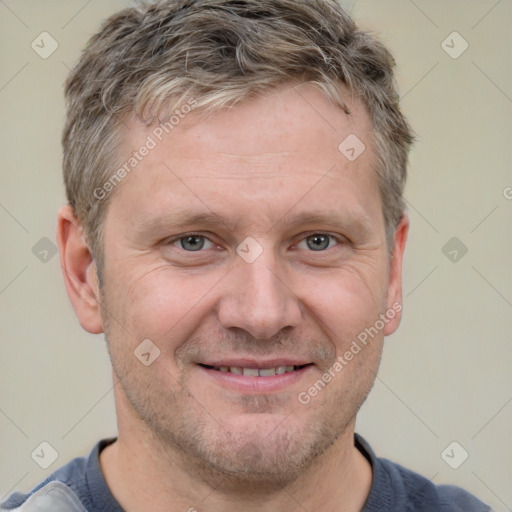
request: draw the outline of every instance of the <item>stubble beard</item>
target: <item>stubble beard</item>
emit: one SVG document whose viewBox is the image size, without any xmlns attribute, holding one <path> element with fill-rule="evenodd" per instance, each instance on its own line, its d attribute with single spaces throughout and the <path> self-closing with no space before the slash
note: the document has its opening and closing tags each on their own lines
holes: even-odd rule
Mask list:
<svg viewBox="0 0 512 512">
<path fill-rule="evenodd" d="M 199 478 L 208 486 L 221 492 L 242 492 L 248 495 L 269 494 L 290 485 L 314 465 L 321 465 L 324 454 L 328 451 L 353 423 L 358 410 L 364 402 L 374 382 L 375 372 L 366 368 L 357 377 L 363 379 L 364 385 L 357 388 L 349 385 L 333 390 L 328 385 L 311 405 L 317 409 L 300 425 L 293 422 L 294 411 L 276 423 L 275 428 L 265 433 L 258 425 L 239 431 L 222 424 L 222 419 L 209 411 L 207 404 L 201 404 L 188 392 L 185 377 L 179 382 L 172 378 L 167 380 L 167 387 L 156 381 L 154 370 L 142 366 L 123 344 L 123 333 L 118 328 L 119 340 L 112 330 L 109 320 L 105 317 L 103 325 L 113 369 L 119 383 L 116 398 L 128 404 L 132 418 L 136 418 L 147 438 L 147 443 L 157 455 L 165 458 L 170 468 L 177 468 L 195 479 Z M 241 407 L 253 414 L 264 414 L 270 410 L 275 412 L 281 396 L 253 396 L 240 399 Z M 298 411 L 304 407 L 293 397 Z M 377 365 L 381 354 L 376 353 Z"/>
<path fill-rule="evenodd" d="M 258 423 L 241 431 L 231 429 L 202 405 L 183 387 L 171 393 L 166 393 L 154 382 L 138 378 L 137 372 L 119 371 L 115 364 L 114 368 L 120 384 L 120 389 L 150 440 L 149 444 L 166 459 L 170 467 L 179 468 L 193 478 L 202 480 L 208 487 L 225 492 L 242 492 L 252 495 L 277 491 L 291 484 L 315 464 L 319 464 L 322 456 L 344 433 L 367 396 L 369 389 L 362 395 L 347 397 L 343 391 L 331 395 L 301 426 L 293 421 L 294 412 L 276 422 L 275 428 L 265 432 Z M 244 406 L 254 414 L 265 414 L 264 410 L 275 410 L 274 396 L 246 397 Z M 296 401 L 298 409 L 304 407 Z"/>
</svg>

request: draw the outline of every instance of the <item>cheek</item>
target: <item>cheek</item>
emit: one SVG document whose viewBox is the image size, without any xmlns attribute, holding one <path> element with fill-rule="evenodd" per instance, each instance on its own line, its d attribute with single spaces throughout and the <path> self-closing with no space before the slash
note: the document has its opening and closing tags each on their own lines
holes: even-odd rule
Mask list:
<svg viewBox="0 0 512 512">
<path fill-rule="evenodd" d="M 347 265 L 346 267 L 330 274 L 318 276 L 314 279 L 303 280 L 307 291 L 305 302 L 308 310 L 312 312 L 317 318 L 319 325 L 325 327 L 327 337 L 333 340 L 339 340 L 338 349 L 340 350 L 366 328 L 374 325 L 377 318 L 385 309 L 386 291 L 385 282 L 382 269 L 366 268 L 366 272 L 359 267 Z"/>
<path fill-rule="evenodd" d="M 205 272 L 199 269 L 196 274 L 161 265 L 142 270 L 133 264 L 117 265 L 116 270 L 109 269 L 109 278 L 105 285 L 108 290 L 108 303 L 105 307 L 116 321 L 110 323 L 112 328 L 120 331 L 124 337 L 127 331 L 133 335 L 133 349 L 147 337 L 165 349 L 175 349 L 195 332 L 216 309 L 222 298 L 223 279 L 230 271 L 226 268 Z M 384 311 L 386 287 L 385 269 L 377 260 L 366 257 L 362 257 L 330 272 L 316 270 L 305 273 L 297 270 L 288 275 L 291 287 L 297 294 L 296 300 L 304 303 L 306 316 L 312 316 L 330 340 L 349 340 L 374 322 L 379 313 Z"/>
<path fill-rule="evenodd" d="M 158 267 L 137 275 L 134 269 L 118 269 L 111 283 L 110 287 L 113 292 L 110 296 L 114 303 L 113 308 L 128 331 L 142 339 L 149 338 L 160 344 L 176 338 L 181 340 L 185 332 L 197 327 L 198 317 L 202 316 L 205 306 L 208 302 L 208 296 L 223 275 L 202 275 L 193 276 L 165 267 Z"/>
</svg>

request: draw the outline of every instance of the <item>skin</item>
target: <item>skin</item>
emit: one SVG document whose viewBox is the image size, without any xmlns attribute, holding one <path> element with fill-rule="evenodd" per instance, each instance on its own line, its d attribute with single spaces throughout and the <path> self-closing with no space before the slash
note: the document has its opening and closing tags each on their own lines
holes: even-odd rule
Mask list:
<svg viewBox="0 0 512 512">
<path fill-rule="evenodd" d="M 68 205 L 59 212 L 58 241 L 68 294 L 83 328 L 92 333 L 105 332 L 112 361 L 119 439 L 101 453 L 100 463 L 108 484 L 119 503 L 129 512 L 146 510 L 149 502 L 153 511 L 249 511 L 360 511 L 371 488 L 372 468 L 352 443 L 356 414 L 374 383 L 385 336 L 395 331 L 401 318 L 399 313 L 305 406 L 298 401 L 298 394 L 309 389 L 362 332 L 401 299 L 402 260 L 409 224 L 405 215 L 396 229 L 391 256 L 386 243 L 382 206 L 374 164 L 370 119 L 361 104 L 347 97 L 350 116 L 330 103 L 316 88 L 306 85 L 296 88 L 289 86 L 202 119 L 192 112 L 116 187 L 104 223 L 104 265 L 100 290 L 95 263 L 83 237 L 81 227 Z M 285 357 L 299 358 L 312 364 L 295 382 L 275 392 L 245 392 L 224 387 L 197 363 L 230 357 L 245 357 L 258 360 Z M 127 157 L 153 130 L 130 118 L 124 142 Z M 337 148 L 349 134 L 357 134 L 367 149 L 352 163 Z M 133 354 L 143 339 L 150 339 L 161 351 L 159 358 L 146 367 Z M 264 251 L 252 264 L 244 261 L 235 250 L 250 235 Z M 199 222 L 173 225 L 177 212 L 215 213 L 217 223 Z M 184 250 L 179 237 L 192 234 L 206 236 L 201 251 Z M 332 236 L 326 249 L 315 252 L 308 243 L 316 232 Z M 306 214 L 325 215 L 325 219 L 293 221 Z"/>
</svg>

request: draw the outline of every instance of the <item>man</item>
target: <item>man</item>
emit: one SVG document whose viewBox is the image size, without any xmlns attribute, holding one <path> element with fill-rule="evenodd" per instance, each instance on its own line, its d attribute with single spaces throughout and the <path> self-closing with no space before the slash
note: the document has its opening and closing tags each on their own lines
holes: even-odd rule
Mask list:
<svg viewBox="0 0 512 512">
<path fill-rule="evenodd" d="M 374 383 L 385 337 L 398 329 L 401 313 L 401 267 L 409 224 L 402 197 L 412 132 L 399 108 L 393 75 L 394 62 L 388 51 L 368 34 L 359 30 L 334 0 L 167 0 L 124 10 L 110 18 L 89 43 L 66 85 L 67 119 L 63 137 L 65 181 L 69 203 L 59 212 L 58 239 L 66 288 L 82 327 L 92 333 L 105 333 L 112 364 L 119 434 L 117 438 L 99 442 L 88 458 L 74 459 L 27 495 L 13 494 L 1 510 L 104 511 L 385 511 L 484 511 L 490 508 L 460 488 L 438 485 L 392 462 L 377 458 L 366 441 L 354 433 L 356 414 Z"/>
</svg>

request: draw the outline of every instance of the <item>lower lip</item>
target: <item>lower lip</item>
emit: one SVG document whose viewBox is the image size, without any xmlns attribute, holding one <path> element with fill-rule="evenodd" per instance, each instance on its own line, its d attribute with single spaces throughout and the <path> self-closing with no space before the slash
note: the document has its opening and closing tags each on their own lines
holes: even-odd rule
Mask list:
<svg viewBox="0 0 512 512">
<path fill-rule="evenodd" d="M 297 370 L 279 375 L 258 377 L 240 375 L 229 372 L 223 372 L 211 369 L 198 365 L 199 369 L 225 387 L 229 389 L 241 392 L 258 394 L 276 392 L 281 391 L 290 386 L 296 383 L 313 369 L 313 365 L 309 365 Z"/>
</svg>

